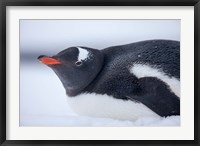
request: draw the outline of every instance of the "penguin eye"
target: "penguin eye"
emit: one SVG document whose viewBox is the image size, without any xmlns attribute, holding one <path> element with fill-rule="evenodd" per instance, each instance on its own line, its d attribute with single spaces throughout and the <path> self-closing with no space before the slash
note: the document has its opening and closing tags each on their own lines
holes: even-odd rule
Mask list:
<svg viewBox="0 0 200 146">
<path fill-rule="evenodd" d="M 74 63 L 78 66 L 82 65 L 82 62 L 80 61 L 78 61 Z"/>
</svg>

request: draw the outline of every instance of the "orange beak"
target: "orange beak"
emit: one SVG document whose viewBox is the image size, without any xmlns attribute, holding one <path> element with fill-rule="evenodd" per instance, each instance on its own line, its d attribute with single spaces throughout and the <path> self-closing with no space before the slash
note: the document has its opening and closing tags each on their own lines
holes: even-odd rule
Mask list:
<svg viewBox="0 0 200 146">
<path fill-rule="evenodd" d="M 43 56 L 39 56 L 41 57 L 38 57 L 39 61 L 43 63 L 44 64 L 51 65 L 60 64 L 62 63 L 58 60 L 50 57 Z"/>
</svg>

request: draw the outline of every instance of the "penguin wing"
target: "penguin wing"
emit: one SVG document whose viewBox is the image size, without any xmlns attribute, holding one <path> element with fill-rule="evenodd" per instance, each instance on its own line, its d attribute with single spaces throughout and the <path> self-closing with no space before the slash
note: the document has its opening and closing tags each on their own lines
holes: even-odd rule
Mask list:
<svg viewBox="0 0 200 146">
<path fill-rule="evenodd" d="M 154 77 L 143 77 L 145 78 L 140 78 L 138 82 L 138 87 L 139 87 L 136 92 L 135 92 L 131 95 L 127 95 L 126 97 L 130 100 L 139 102 L 145 105 L 159 115 L 163 117 L 174 115 L 180 115 L 180 100 L 175 94 L 171 92 L 168 86 L 162 81 Z"/>
</svg>

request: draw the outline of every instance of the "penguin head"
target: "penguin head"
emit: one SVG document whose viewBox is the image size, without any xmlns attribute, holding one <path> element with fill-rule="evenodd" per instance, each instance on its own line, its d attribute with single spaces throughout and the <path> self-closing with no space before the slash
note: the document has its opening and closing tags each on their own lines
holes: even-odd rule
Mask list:
<svg viewBox="0 0 200 146">
<path fill-rule="evenodd" d="M 100 50 L 84 47 L 71 47 L 66 49 L 51 57 L 50 57 L 43 55 L 39 56 L 38 58 L 40 62 L 46 65 L 52 69 L 54 71 L 61 81 L 65 89 L 68 96 L 74 96 L 80 93 L 86 87 L 92 82 L 97 75 L 101 69 L 103 65 L 103 55 L 101 51 Z"/>
</svg>

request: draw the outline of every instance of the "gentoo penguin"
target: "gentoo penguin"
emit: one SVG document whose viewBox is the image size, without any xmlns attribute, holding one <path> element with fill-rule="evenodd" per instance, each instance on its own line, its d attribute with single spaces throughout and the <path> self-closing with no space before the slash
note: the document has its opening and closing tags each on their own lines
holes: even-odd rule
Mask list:
<svg viewBox="0 0 200 146">
<path fill-rule="evenodd" d="M 79 46 L 68 48 L 51 57 L 42 55 L 38 57 L 39 61 L 47 65 L 56 73 L 63 85 L 68 96 L 67 99 L 72 109 L 80 115 L 111 118 L 123 120 L 135 120 L 142 117 L 163 117 L 175 115 L 180 115 L 180 42 L 169 40 L 148 40 L 129 44 L 109 47 L 101 50 Z"/>
</svg>

